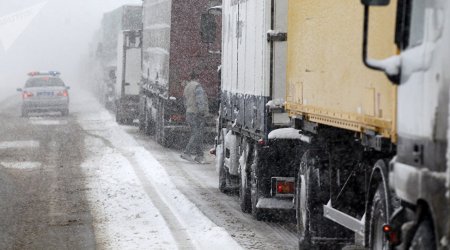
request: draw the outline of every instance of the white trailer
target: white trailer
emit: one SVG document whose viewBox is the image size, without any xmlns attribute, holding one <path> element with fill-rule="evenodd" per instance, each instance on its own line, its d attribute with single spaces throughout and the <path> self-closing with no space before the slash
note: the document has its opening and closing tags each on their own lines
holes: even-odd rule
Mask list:
<svg viewBox="0 0 450 250">
<path fill-rule="evenodd" d="M 141 31 L 137 30 L 127 30 L 119 34 L 117 52 L 118 53 L 117 62 L 116 80 L 114 88 L 115 92 L 116 114 L 116 120 L 120 123 L 132 123 L 134 119 L 137 119 L 139 114 L 139 99 L 141 76 Z"/>
<path fill-rule="evenodd" d="M 222 5 L 222 53 L 221 76 L 221 99 L 216 150 L 217 156 L 217 168 L 219 172 L 219 188 L 223 193 L 238 188 L 241 208 L 244 212 L 251 212 L 256 219 L 263 219 L 266 211 L 295 211 L 293 202 L 294 194 L 294 179 L 298 166 L 293 159 L 290 164 L 282 164 L 289 160 L 290 147 L 285 147 L 283 140 L 270 140 L 269 133 L 274 129 L 289 125 L 288 115 L 275 104 L 282 104 L 285 93 L 286 67 L 287 11 L 287 0 L 249 0 L 247 1 L 224 1 Z"/>
<path fill-rule="evenodd" d="M 98 65 L 98 69 L 90 69 L 95 73 L 93 77 L 99 80 L 94 82 L 97 86 L 94 87 L 101 102 L 109 109 L 114 109 L 115 103 L 115 88 L 117 69 L 117 61 L 121 59 L 122 55 L 118 50 L 119 43 L 118 39 L 124 30 L 137 30 L 141 29 L 142 23 L 142 6 L 130 5 L 124 5 L 114 10 L 104 14 L 101 22 L 101 26 L 94 40 L 92 51 L 93 61 Z"/>
</svg>

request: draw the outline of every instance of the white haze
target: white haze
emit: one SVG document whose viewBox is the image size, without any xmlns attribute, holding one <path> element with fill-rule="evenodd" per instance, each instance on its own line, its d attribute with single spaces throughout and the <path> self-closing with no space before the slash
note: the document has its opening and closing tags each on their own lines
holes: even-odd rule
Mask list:
<svg viewBox="0 0 450 250">
<path fill-rule="evenodd" d="M 88 46 L 94 34 L 98 30 L 103 13 L 116 8 L 124 4 L 141 4 L 142 0 L 23 0 L 19 1 L 13 0 L 0 0 L 0 17 L 22 10 L 43 2 L 48 2 L 41 11 L 7 51 L 0 44 L 0 98 L 12 95 L 17 87 L 22 87 L 24 82 L 27 78 L 26 73 L 35 70 L 57 70 L 62 73 L 61 77 L 72 87 L 82 86 L 90 83 L 82 82 L 84 78 L 81 71 L 83 62 L 85 62 L 89 52 Z"/>
</svg>

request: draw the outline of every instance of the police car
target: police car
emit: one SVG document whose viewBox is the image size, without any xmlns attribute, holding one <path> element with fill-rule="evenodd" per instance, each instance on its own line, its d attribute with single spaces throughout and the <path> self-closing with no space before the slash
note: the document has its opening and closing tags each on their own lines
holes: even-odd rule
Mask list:
<svg viewBox="0 0 450 250">
<path fill-rule="evenodd" d="M 60 77 L 60 73 L 56 71 L 50 71 L 46 72 L 32 72 L 28 73 L 29 77 L 23 88 L 19 88 L 16 90 L 22 93 L 22 116 L 26 118 L 30 112 L 42 112 L 57 111 L 61 112 L 61 115 L 66 116 L 69 114 L 69 95 L 68 90 L 71 88 L 66 85 Z"/>
</svg>

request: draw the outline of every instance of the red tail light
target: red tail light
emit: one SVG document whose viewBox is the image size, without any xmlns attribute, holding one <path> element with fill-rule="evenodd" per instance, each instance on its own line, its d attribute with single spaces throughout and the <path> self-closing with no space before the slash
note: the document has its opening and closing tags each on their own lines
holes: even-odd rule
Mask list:
<svg viewBox="0 0 450 250">
<path fill-rule="evenodd" d="M 32 92 L 24 91 L 23 90 L 22 97 L 24 99 L 29 98 L 33 96 L 33 93 Z"/>
<path fill-rule="evenodd" d="M 66 90 L 62 91 L 61 91 L 57 93 L 57 96 L 61 96 L 68 97 L 68 91 Z"/>
<path fill-rule="evenodd" d="M 294 192 L 294 183 L 292 182 L 279 181 L 278 183 L 277 181 L 277 193 L 282 194 L 293 194 Z"/>
<path fill-rule="evenodd" d="M 258 142 L 258 144 L 263 146 L 264 144 L 265 146 L 265 142 L 264 139 L 259 139 Z"/>
<path fill-rule="evenodd" d="M 272 196 L 287 197 L 293 197 L 295 193 L 295 178 L 291 177 L 272 177 L 272 181 L 271 179 L 272 185 Z"/>
<path fill-rule="evenodd" d="M 397 232 L 391 225 L 385 224 L 382 228 L 383 232 L 384 232 L 387 239 L 391 244 L 395 246 L 401 243 L 401 240 L 398 233 Z"/>
<path fill-rule="evenodd" d="M 170 121 L 175 122 L 184 122 L 185 120 L 185 116 L 180 114 L 172 114 L 174 115 L 170 115 Z"/>
</svg>

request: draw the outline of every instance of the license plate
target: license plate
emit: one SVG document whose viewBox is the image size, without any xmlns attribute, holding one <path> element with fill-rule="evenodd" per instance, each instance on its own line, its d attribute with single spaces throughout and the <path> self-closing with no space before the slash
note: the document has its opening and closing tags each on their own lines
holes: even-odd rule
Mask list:
<svg viewBox="0 0 450 250">
<path fill-rule="evenodd" d="M 38 91 L 37 96 L 53 96 L 53 92 L 39 92 Z"/>
</svg>

